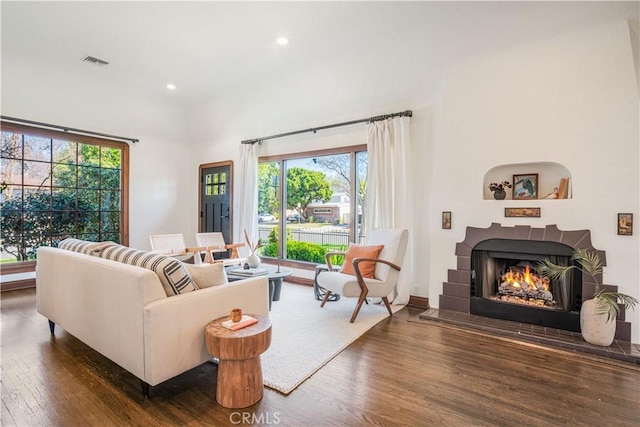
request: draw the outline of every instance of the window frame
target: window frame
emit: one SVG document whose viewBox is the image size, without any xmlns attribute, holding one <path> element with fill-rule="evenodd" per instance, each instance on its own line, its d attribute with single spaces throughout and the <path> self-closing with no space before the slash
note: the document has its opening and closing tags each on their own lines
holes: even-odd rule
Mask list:
<svg viewBox="0 0 640 427">
<path fill-rule="evenodd" d="M 12 132 L 21 134 L 49 139 L 54 139 L 83 144 L 112 148 L 121 149 L 121 165 L 120 163 L 121 177 L 120 224 L 120 243 L 126 246 L 129 244 L 129 164 L 130 160 L 129 153 L 129 143 L 80 134 L 64 132 L 45 128 L 35 127 L 3 121 L 0 121 L 0 127 L 2 132 Z M 3 265 L 3 274 L 35 271 L 36 261 L 32 260 L 18 261 Z M 54 163 L 52 158 L 48 163 Z M 20 159 L 24 162 L 24 157 Z"/>
<path fill-rule="evenodd" d="M 359 145 L 344 146 L 332 148 L 308 151 L 288 153 L 276 155 L 262 156 L 258 158 L 258 163 L 269 162 L 276 162 L 279 166 L 279 175 L 278 179 L 280 184 L 277 194 L 280 205 L 280 216 L 278 220 L 279 230 L 278 241 L 283 243 L 278 246 L 278 262 L 282 261 L 283 265 L 306 268 L 315 264 L 304 261 L 292 260 L 283 257 L 286 245 L 286 204 L 283 200 L 287 193 L 283 187 L 286 182 L 284 162 L 288 160 L 293 160 L 311 157 L 318 157 L 343 154 L 348 154 L 350 158 L 350 165 L 356 167 L 351 167 L 349 172 L 351 182 L 355 184 L 357 181 L 357 153 L 362 152 L 367 152 L 368 148 L 366 144 L 357 144 Z M 356 220 L 358 199 L 356 195 L 350 199 L 350 215 L 349 241 L 352 242 L 356 241 Z M 268 259 L 274 259 L 276 258 L 265 257 Z"/>
</svg>

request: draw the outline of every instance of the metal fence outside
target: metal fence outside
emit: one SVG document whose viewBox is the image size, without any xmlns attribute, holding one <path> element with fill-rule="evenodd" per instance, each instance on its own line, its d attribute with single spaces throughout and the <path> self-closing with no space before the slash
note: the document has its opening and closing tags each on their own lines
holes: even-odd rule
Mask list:
<svg viewBox="0 0 640 427">
<path fill-rule="evenodd" d="M 289 228 L 288 231 L 294 241 L 299 241 L 317 244 L 323 246 L 332 245 L 347 247 L 349 243 L 349 229 L 329 228 L 330 229 L 311 228 L 307 229 L 297 228 Z M 273 228 L 268 226 L 258 226 L 260 240 L 267 240 Z"/>
</svg>

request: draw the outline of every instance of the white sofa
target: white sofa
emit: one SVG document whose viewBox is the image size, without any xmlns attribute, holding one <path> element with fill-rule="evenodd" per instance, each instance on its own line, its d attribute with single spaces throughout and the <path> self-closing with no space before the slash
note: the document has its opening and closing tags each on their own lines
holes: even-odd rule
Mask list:
<svg viewBox="0 0 640 427">
<path fill-rule="evenodd" d="M 205 326 L 212 320 L 229 314 L 232 308 L 241 307 L 245 313 L 269 315 L 269 300 L 268 281 L 265 277 L 251 278 L 168 297 L 157 275 L 151 270 L 89 255 L 56 248 L 40 247 L 37 253 L 36 281 L 37 310 L 49 320 L 52 335 L 56 324 L 75 337 L 140 379 L 144 395 L 148 398 L 149 388 L 195 367 L 211 359 L 205 345 Z"/>
</svg>

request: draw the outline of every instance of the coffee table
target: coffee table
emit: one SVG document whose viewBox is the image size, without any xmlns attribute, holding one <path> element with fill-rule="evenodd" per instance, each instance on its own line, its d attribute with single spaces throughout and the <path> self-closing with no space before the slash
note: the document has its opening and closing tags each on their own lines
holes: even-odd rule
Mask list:
<svg viewBox="0 0 640 427">
<path fill-rule="evenodd" d="M 211 355 L 219 359 L 216 393 L 216 401 L 221 405 L 227 408 L 243 408 L 253 405 L 263 397 L 263 380 L 260 356 L 269 348 L 271 341 L 271 320 L 266 316 L 251 314 L 248 315 L 258 319 L 258 323 L 235 331 L 225 328 L 221 323 L 229 319 L 229 315 L 214 320 L 206 326 L 205 335 L 207 349 Z"/>
<path fill-rule="evenodd" d="M 227 276 L 229 281 L 235 281 L 245 279 L 248 277 L 267 277 L 269 282 L 269 293 L 270 297 L 269 302 L 269 309 L 271 309 L 272 301 L 279 301 L 284 277 L 290 276 L 293 272 L 291 269 L 280 267 L 263 265 L 259 267 L 267 270 L 267 275 L 261 275 L 251 276 L 240 274 L 234 274 L 231 269 L 227 270 Z"/>
</svg>

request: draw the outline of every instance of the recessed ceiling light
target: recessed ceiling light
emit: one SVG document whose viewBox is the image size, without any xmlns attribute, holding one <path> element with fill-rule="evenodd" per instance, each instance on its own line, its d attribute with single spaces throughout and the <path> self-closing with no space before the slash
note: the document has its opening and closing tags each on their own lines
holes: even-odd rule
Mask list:
<svg viewBox="0 0 640 427">
<path fill-rule="evenodd" d="M 289 39 L 285 37 L 278 37 L 276 41 L 278 44 L 283 45 L 287 45 L 289 43 Z"/>
<path fill-rule="evenodd" d="M 166 86 L 166 88 L 170 90 L 174 90 L 176 89 L 176 85 L 172 83 L 168 83 Z"/>
</svg>

